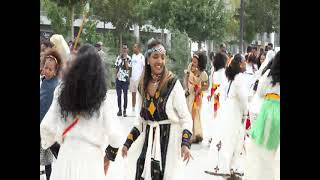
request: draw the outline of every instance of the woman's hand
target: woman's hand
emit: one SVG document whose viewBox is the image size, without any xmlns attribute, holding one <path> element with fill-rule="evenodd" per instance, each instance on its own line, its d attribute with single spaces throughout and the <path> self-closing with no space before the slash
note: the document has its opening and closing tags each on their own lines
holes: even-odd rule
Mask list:
<svg viewBox="0 0 320 180">
<path fill-rule="evenodd" d="M 181 150 L 181 156 L 183 159 L 183 161 L 187 160 L 187 165 L 191 157 L 193 160 L 193 157 L 192 157 L 188 148 L 186 145 L 182 145 Z"/>
<path fill-rule="evenodd" d="M 106 157 L 104 159 L 104 170 L 106 176 L 110 163 L 110 160 Z"/>
<path fill-rule="evenodd" d="M 127 157 L 128 148 L 125 146 L 123 146 L 122 151 L 122 155 L 123 159 L 125 157 Z"/>
</svg>

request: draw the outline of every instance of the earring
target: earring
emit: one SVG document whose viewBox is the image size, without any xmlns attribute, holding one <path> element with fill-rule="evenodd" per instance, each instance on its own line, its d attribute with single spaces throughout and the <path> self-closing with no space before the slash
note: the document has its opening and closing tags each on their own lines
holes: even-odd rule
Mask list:
<svg viewBox="0 0 320 180">
<path fill-rule="evenodd" d="M 150 65 L 149 61 L 148 60 L 147 65 Z"/>
</svg>

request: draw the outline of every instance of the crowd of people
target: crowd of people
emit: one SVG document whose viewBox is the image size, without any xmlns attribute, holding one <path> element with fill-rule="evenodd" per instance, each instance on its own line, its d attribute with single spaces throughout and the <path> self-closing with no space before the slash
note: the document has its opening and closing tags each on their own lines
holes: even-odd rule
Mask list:
<svg viewBox="0 0 320 180">
<path fill-rule="evenodd" d="M 67 43 L 61 35 L 54 34 L 49 40 L 41 41 L 40 50 L 40 165 L 45 166 L 46 179 L 83 180 L 104 180 L 111 162 L 115 160 L 117 155 L 128 159 L 129 165 L 128 179 L 161 180 L 182 180 L 184 176 L 183 162 L 192 160 L 191 145 L 204 141 L 201 112 L 203 101 L 208 101 L 211 110 L 206 115 L 211 121 L 208 160 L 212 166 L 204 171 L 217 179 L 231 179 L 244 178 L 249 180 L 264 179 L 273 179 L 277 177 L 276 167 L 279 162 L 280 140 L 280 51 L 275 53 L 271 42 L 266 49 L 254 47 L 249 47 L 246 54 L 235 54 L 227 53 L 225 44 L 221 44 L 219 52 L 210 54 L 211 71 L 207 74 L 206 69 L 208 58 L 204 52 L 194 52 L 185 71 L 185 76 L 182 82 L 166 66 L 166 48 L 159 40 L 153 39 L 148 42 L 144 56 L 141 52 L 141 46 L 138 42 L 133 45 L 133 55 L 129 55 L 129 46 L 122 43 L 122 49 L 115 61 L 116 85 L 118 112 L 111 112 L 114 101 L 107 93 L 106 77 L 103 62 L 106 56 L 102 49 L 103 43 L 98 41 L 94 46 L 89 44 L 80 45 L 71 41 Z M 132 94 L 132 110 L 135 114 L 135 122 L 124 143 L 119 132 L 120 123 L 117 116 L 127 117 L 128 89 Z M 204 91 L 211 92 L 204 98 Z M 55 164 L 51 168 L 53 160 Z"/>
</svg>

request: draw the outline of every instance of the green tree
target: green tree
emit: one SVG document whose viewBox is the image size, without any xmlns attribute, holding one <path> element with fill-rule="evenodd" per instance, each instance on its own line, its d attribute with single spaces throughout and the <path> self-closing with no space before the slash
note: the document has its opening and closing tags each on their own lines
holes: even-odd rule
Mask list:
<svg viewBox="0 0 320 180">
<path fill-rule="evenodd" d="M 46 12 L 48 19 L 50 19 L 52 28 L 56 34 L 57 33 L 67 36 L 69 34 L 71 39 L 74 39 L 74 32 L 73 23 L 75 18 L 79 18 L 79 16 L 82 16 L 83 11 L 85 3 L 89 1 L 87 0 L 41 0 L 41 6 Z"/>
<path fill-rule="evenodd" d="M 172 8 L 176 10 L 171 12 L 171 17 L 173 18 L 172 25 L 177 29 L 182 32 L 186 32 L 191 39 L 199 44 L 206 40 L 213 40 L 220 41 L 224 38 L 226 34 L 227 14 L 227 10 L 225 7 L 225 2 L 222 0 L 177 0 L 172 3 Z"/>
<path fill-rule="evenodd" d="M 184 70 L 190 62 L 190 56 L 191 48 L 189 45 L 189 39 L 186 33 L 182 33 L 176 30 L 172 30 L 171 32 L 172 32 L 171 38 L 172 42 L 171 48 L 167 53 L 168 59 L 169 59 L 167 63 L 168 65 L 168 69 L 178 76 L 178 77 L 182 83 L 183 82 L 184 74 Z"/>
<path fill-rule="evenodd" d="M 43 10 L 44 10 L 46 15 L 51 22 L 51 26 L 53 30 L 54 33 L 61 34 L 65 36 L 69 33 L 68 32 L 66 21 L 64 20 L 65 14 L 65 9 L 58 7 L 57 4 L 54 3 L 49 0 L 42 0 L 41 6 Z"/>
<path fill-rule="evenodd" d="M 96 15 L 99 20 L 106 22 L 111 22 L 112 24 L 116 29 L 116 31 L 119 37 L 119 48 L 121 51 L 122 38 L 123 32 L 127 30 L 133 25 L 135 17 L 136 17 L 134 13 L 134 7 L 136 3 L 136 0 L 92 0 L 93 13 Z"/>
<path fill-rule="evenodd" d="M 247 42 L 251 42 L 254 38 L 257 33 L 267 32 L 268 33 L 275 32 L 279 32 L 280 26 L 280 0 L 246 0 L 245 3 L 245 24 L 244 28 L 245 32 L 245 39 Z"/>
<path fill-rule="evenodd" d="M 57 6 L 64 8 L 66 8 L 68 13 L 66 15 L 66 23 L 67 27 L 71 30 L 70 31 L 71 36 L 70 34 L 71 39 L 74 39 L 74 29 L 73 22 L 74 24 L 75 14 L 75 13 L 77 9 L 77 14 L 82 14 L 83 9 L 85 5 L 87 2 L 87 0 L 49 0 L 57 4 Z"/>
</svg>

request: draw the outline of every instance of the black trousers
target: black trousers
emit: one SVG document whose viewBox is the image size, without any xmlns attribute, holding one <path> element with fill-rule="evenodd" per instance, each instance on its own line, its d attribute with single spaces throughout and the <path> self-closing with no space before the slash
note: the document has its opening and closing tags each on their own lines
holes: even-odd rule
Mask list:
<svg viewBox="0 0 320 180">
<path fill-rule="evenodd" d="M 122 110 L 121 105 L 121 101 L 122 91 L 124 95 L 124 103 L 123 108 L 124 112 L 126 110 L 128 101 L 127 100 L 129 84 L 129 81 L 119 81 L 117 78 L 116 81 L 116 90 L 117 94 L 118 108 L 121 111 Z"/>
</svg>

